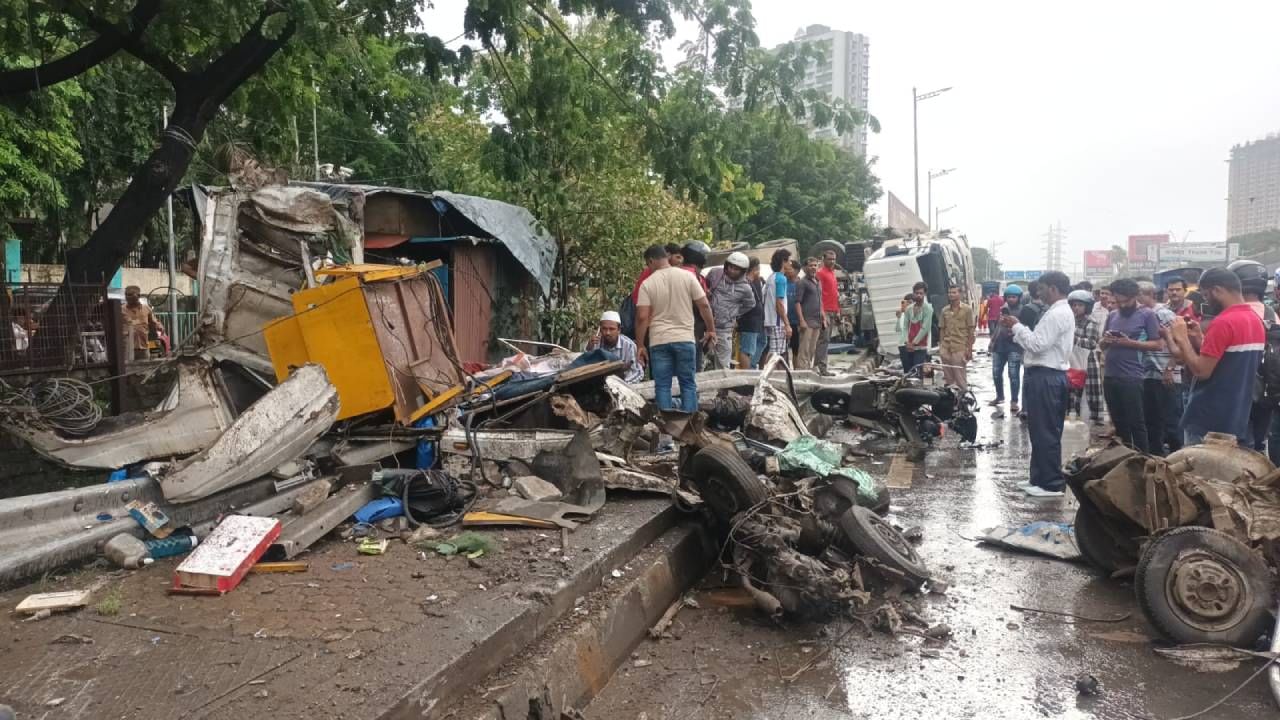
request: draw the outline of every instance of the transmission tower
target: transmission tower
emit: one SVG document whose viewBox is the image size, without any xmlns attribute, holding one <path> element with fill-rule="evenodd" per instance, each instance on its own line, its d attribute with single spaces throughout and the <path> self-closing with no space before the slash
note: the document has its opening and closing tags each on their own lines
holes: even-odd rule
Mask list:
<svg viewBox="0 0 1280 720">
<path fill-rule="evenodd" d="M 1050 227 L 1044 237 L 1046 238 L 1045 244 L 1046 258 L 1044 271 L 1062 270 L 1062 250 L 1065 233 L 1062 224 L 1058 222 Z"/>
</svg>

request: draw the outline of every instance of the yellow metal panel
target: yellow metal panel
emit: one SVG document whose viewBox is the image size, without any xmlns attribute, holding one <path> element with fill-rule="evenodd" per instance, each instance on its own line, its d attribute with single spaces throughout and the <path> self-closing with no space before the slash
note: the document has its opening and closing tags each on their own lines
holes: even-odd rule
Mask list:
<svg viewBox="0 0 1280 720">
<path fill-rule="evenodd" d="M 269 323 L 264 330 L 264 336 L 278 382 L 282 382 L 289 376 L 291 368 L 300 367 L 310 361 L 304 337 L 295 316 L 289 316 Z"/>
<path fill-rule="evenodd" d="M 330 380 L 337 389 L 340 401 L 339 420 L 387 408 L 395 401 L 381 350 L 373 329 L 360 280 L 356 277 L 346 277 L 329 284 L 296 292 L 292 297 L 299 331 L 304 339 L 309 360 L 324 366 Z"/>
</svg>

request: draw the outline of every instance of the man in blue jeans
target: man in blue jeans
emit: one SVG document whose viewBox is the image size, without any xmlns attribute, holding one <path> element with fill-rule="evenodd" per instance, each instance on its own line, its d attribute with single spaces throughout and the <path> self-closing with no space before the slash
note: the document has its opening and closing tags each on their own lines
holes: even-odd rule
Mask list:
<svg viewBox="0 0 1280 720">
<path fill-rule="evenodd" d="M 1019 413 L 1019 396 L 1022 373 L 1022 348 L 1014 342 L 1012 330 L 998 325 L 989 342 L 989 349 L 992 359 L 993 379 L 996 392 L 995 398 L 987 404 L 998 408 L 1005 401 L 1003 377 L 1007 366 L 1010 390 L 1010 409 L 1015 415 Z M 1020 303 L 1023 292 L 1018 285 L 1010 285 L 1005 289 L 1001 312 L 1003 317 L 1017 317 L 1021 307 Z"/>
<path fill-rule="evenodd" d="M 654 267 L 654 272 L 641 284 L 636 305 L 636 341 L 642 363 L 650 367 L 655 383 L 655 400 L 660 410 L 674 410 L 671 388 L 673 376 L 680 384 L 680 410 L 689 414 L 697 411 L 696 364 L 697 350 L 694 331 L 694 307 L 707 327 L 702 342 L 709 344 L 715 341 L 714 321 L 706 295 L 697 276 L 683 269 L 670 267 L 665 248 L 659 244 L 646 249 L 645 260 Z"/>
<path fill-rule="evenodd" d="M 1059 271 L 1050 271 L 1040 277 L 1040 298 L 1049 308 L 1039 319 L 1033 332 L 1014 315 L 1005 315 L 1001 321 L 1002 326 L 1011 330 L 1015 341 L 1023 350 L 1025 400 L 1028 418 L 1027 422 L 1032 448 L 1029 482 L 1019 485 L 1027 495 L 1038 498 L 1054 498 L 1063 496 L 1065 481 L 1061 469 L 1062 461 L 1061 440 L 1068 403 L 1068 388 L 1066 373 L 1074 343 L 1075 319 L 1066 299 L 1071 290 L 1068 277 Z"/>
</svg>

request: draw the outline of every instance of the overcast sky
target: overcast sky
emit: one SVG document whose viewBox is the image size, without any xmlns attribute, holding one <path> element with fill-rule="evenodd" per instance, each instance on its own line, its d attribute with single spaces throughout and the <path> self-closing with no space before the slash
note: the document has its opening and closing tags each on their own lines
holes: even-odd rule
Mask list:
<svg viewBox="0 0 1280 720">
<path fill-rule="evenodd" d="M 1067 230 L 1063 258 L 1067 271 L 1078 270 L 1082 250 L 1124 245 L 1127 235 L 1172 232 L 1177 240 L 1220 241 L 1225 234 L 1228 154 L 1232 145 L 1280 131 L 1280 3 L 1273 0 L 1223 0 L 1213 3 L 1178 0 L 1080 0 L 1055 4 L 1007 0 L 929 0 L 838 3 L 827 0 L 754 0 L 758 34 L 766 47 L 792 39 L 800 26 L 817 23 L 870 36 L 870 110 L 882 123 L 882 132 L 869 138 L 869 151 L 884 188 L 912 204 L 911 92 L 954 86 L 952 91 L 920 104 L 920 205 L 924 215 L 927 170 L 956 167 L 955 173 L 935 181 L 934 202 L 939 208 L 955 204 L 942 223 L 966 234 L 976 247 L 998 242 L 996 254 L 1007 269 L 1039 269 L 1044 265 L 1043 236 L 1056 220 Z M 446 40 L 460 32 L 462 0 L 439 0 L 424 19 Z"/>
</svg>

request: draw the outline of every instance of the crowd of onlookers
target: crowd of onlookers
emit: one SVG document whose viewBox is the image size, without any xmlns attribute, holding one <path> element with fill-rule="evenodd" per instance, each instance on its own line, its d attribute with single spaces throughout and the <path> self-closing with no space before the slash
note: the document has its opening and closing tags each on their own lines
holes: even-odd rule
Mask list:
<svg viewBox="0 0 1280 720">
<path fill-rule="evenodd" d="M 1026 420 L 1032 444 L 1031 473 L 1023 488 L 1032 496 L 1051 497 L 1062 495 L 1061 438 L 1066 419 L 1091 422 L 1099 436 L 1111 436 L 1142 452 L 1161 455 L 1201 441 L 1209 432 L 1226 433 L 1280 462 L 1280 325 L 1267 299 L 1269 274 L 1264 267 L 1250 260 L 1204 271 L 1193 290 L 1182 278 L 1158 288 L 1149 281 L 1123 278 L 1097 288 L 1085 281 L 1073 285 L 1063 272 L 1048 272 L 1025 288 L 1013 284 L 983 299 L 977 310 L 964 303 L 959 288 L 949 288 L 947 304 L 935 314 L 926 283 L 919 281 L 901 301 L 894 330 L 879 329 L 882 346 L 895 339 L 904 373 L 928 365 L 940 367 L 947 383 L 965 388 L 978 328 L 986 330 L 992 365 L 995 417 L 1010 413 Z M 710 250 L 703 242 L 651 247 L 644 254 L 645 266 L 621 312 L 605 312 L 591 345 L 615 352 L 627 365 L 626 378 L 639 381 L 648 369 L 656 383 L 655 399 L 662 410 L 675 409 L 671 381 L 679 382 L 681 411 L 697 408 L 696 373 L 705 368 L 759 367 L 770 354 L 785 357 L 792 367 L 828 374 L 828 346 L 841 318 L 834 252 L 801 261 L 782 248 L 770 257 L 770 274 L 764 278 L 758 261 L 741 252 L 730 253 L 722 265 L 704 272 Z M 930 363 L 930 351 L 937 347 L 940 362 Z M 1280 287 L 1272 300 L 1280 305 Z"/>
</svg>

